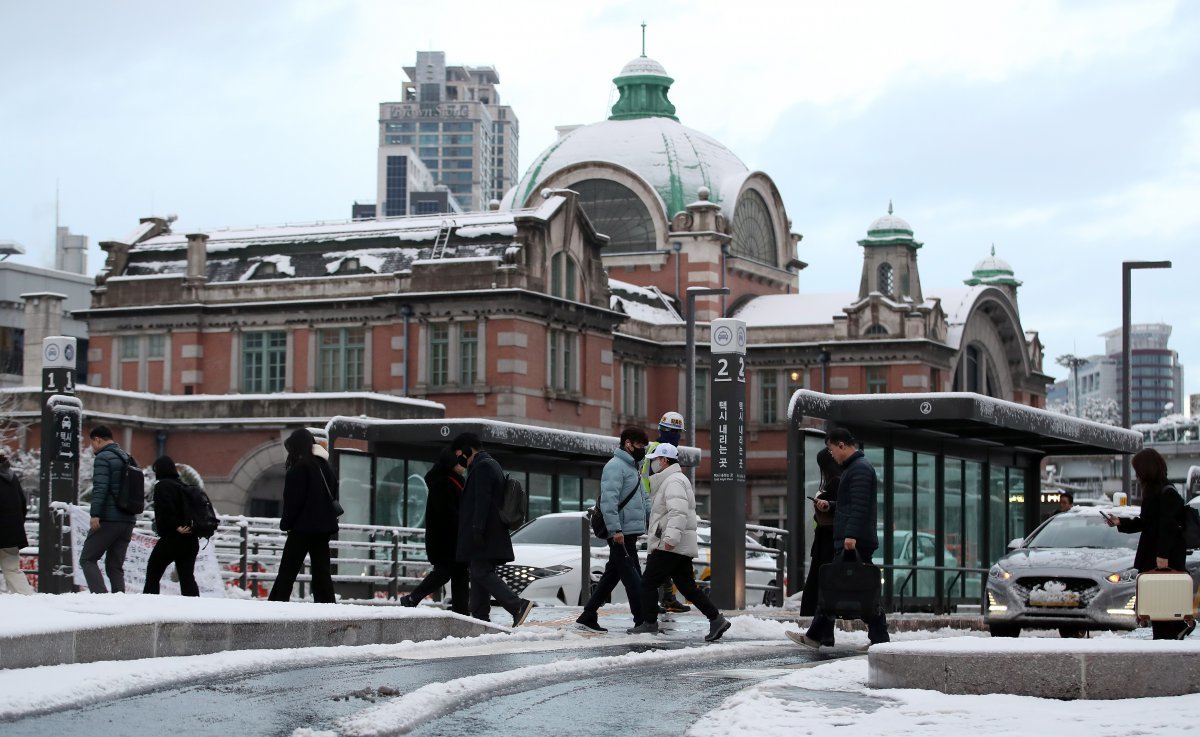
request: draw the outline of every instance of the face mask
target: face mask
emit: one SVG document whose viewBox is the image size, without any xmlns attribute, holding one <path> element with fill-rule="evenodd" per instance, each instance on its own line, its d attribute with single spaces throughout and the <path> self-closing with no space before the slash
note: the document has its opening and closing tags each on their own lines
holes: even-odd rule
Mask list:
<svg viewBox="0 0 1200 737">
<path fill-rule="evenodd" d="M 636 463 L 640 463 L 644 458 L 646 454 L 646 449 L 643 447 L 640 448 L 635 446 L 630 452 L 633 459 Z"/>
<path fill-rule="evenodd" d="M 650 467 L 651 473 L 654 474 L 661 473 L 666 467 L 664 463 L 658 459 L 656 459 L 651 462 Z"/>
</svg>

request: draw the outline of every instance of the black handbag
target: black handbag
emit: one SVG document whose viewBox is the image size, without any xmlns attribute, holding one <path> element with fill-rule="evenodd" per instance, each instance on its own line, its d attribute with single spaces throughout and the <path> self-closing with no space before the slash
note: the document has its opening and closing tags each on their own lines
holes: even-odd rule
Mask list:
<svg viewBox="0 0 1200 737">
<path fill-rule="evenodd" d="M 608 539 L 609 533 L 605 522 L 604 517 L 599 505 L 599 499 L 596 504 L 587 510 L 587 514 L 593 534 L 598 538 L 604 540 Z M 638 481 L 630 492 L 619 504 L 617 509 L 618 513 L 631 501 L 632 497 L 636 494 L 641 483 L 640 476 Z"/>
<path fill-rule="evenodd" d="M 337 498 L 333 496 L 330 488 L 323 472 L 319 467 L 318 472 L 321 477 L 331 501 L 334 512 L 336 517 L 341 517 L 344 513 L 344 509 Z"/>
<path fill-rule="evenodd" d="M 878 567 L 861 559 L 856 551 L 841 551 L 845 553 L 854 552 L 854 560 L 845 560 L 844 554 L 833 562 L 821 566 L 818 573 L 818 606 L 822 613 L 832 617 L 844 619 L 868 619 L 880 611 L 881 574 Z"/>
</svg>

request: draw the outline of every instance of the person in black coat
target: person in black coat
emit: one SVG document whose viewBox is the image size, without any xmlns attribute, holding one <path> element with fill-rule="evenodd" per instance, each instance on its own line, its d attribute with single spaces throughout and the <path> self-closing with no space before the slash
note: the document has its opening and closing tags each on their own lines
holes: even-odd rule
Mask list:
<svg viewBox="0 0 1200 737">
<path fill-rule="evenodd" d="M 826 446 L 833 458 L 841 467 L 836 506 L 833 523 L 833 562 L 858 560 L 863 563 L 870 563 L 873 552 L 878 546 L 876 528 L 876 499 L 878 483 L 876 472 L 859 448 L 859 443 L 849 431 L 843 428 L 832 428 L 826 435 Z M 787 634 L 793 639 L 809 647 L 833 646 L 835 617 L 825 614 L 819 606 L 807 632 L 802 635 Z M 864 620 L 868 627 L 868 638 L 871 644 L 889 642 L 886 617 L 881 607 L 871 616 Z"/>
<path fill-rule="evenodd" d="M 1106 517 L 1106 522 L 1123 533 L 1141 533 L 1135 554 L 1134 567 L 1141 573 L 1162 569 L 1185 572 L 1186 550 L 1182 527 L 1184 500 L 1174 487 L 1168 485 L 1166 461 L 1155 449 L 1146 448 L 1135 454 L 1131 463 L 1143 495 L 1139 516 L 1131 518 Z M 1153 639 L 1183 639 L 1193 631 L 1196 623 L 1192 621 L 1152 621 Z"/>
<path fill-rule="evenodd" d="M 307 555 L 310 561 L 311 586 L 314 599 L 317 603 L 335 603 L 335 598 L 331 573 L 330 539 L 339 529 L 334 501 L 338 487 L 336 478 L 327 460 L 327 452 L 315 444 L 314 438 L 308 430 L 302 428 L 294 431 L 285 442 L 287 453 L 283 506 L 279 529 L 288 532 L 275 581 L 269 596 L 271 601 L 288 601 L 296 578 Z"/>
<path fill-rule="evenodd" d="M 822 448 L 815 457 L 821 474 L 821 488 L 814 501 L 814 533 L 810 553 L 810 564 L 802 593 L 800 612 L 801 616 L 814 616 L 817 610 L 819 571 L 821 566 L 832 562 L 834 553 L 833 527 L 841 468 L 827 448 Z"/>
<path fill-rule="evenodd" d="M 35 593 L 25 575 L 19 568 L 19 550 L 28 545 L 24 524 L 28 506 L 28 502 L 17 474 L 13 471 L 6 455 L 0 452 L 0 566 L 9 590 L 14 593 L 29 595 Z"/>
<path fill-rule="evenodd" d="M 490 599 L 495 598 L 513 617 L 513 626 L 520 626 L 535 604 L 514 594 L 495 571 L 500 564 L 515 560 L 508 529 L 499 518 L 499 509 L 503 504 L 505 485 L 504 473 L 498 462 L 482 449 L 479 437 L 472 433 L 463 433 L 452 442 L 452 450 L 460 459 L 458 463 L 468 469 L 460 510 L 456 557 L 458 561 L 468 564 L 470 584 L 468 607 L 471 617 L 490 622 Z"/>
<path fill-rule="evenodd" d="M 157 479 L 153 492 L 155 523 L 158 539 L 147 563 L 146 577 L 143 594 L 159 594 L 161 578 L 169 564 L 174 561 L 182 596 L 199 597 L 199 590 L 194 573 L 195 564 L 199 549 L 199 540 L 192 532 L 190 507 L 175 462 L 167 455 L 158 458 L 152 466 Z"/>
<path fill-rule="evenodd" d="M 468 564 L 457 561 L 457 545 L 461 499 L 465 484 L 463 475 L 465 471 L 452 447 L 445 447 L 433 468 L 425 475 L 427 494 L 425 521 L 425 544 L 427 560 L 432 564 L 433 568 L 411 593 L 401 597 L 401 605 L 415 607 L 424 598 L 449 582 L 451 586 L 451 610 L 460 614 L 468 615 L 468 591 L 469 579 Z"/>
</svg>

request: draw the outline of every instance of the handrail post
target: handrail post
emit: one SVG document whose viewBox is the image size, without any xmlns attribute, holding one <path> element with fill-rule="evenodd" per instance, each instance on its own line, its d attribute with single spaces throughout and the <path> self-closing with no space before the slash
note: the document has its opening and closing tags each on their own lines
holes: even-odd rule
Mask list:
<svg viewBox="0 0 1200 737">
<path fill-rule="evenodd" d="M 392 541 L 390 574 L 391 572 L 391 580 L 389 586 L 389 598 L 393 600 L 398 599 L 399 557 L 400 559 L 400 537 L 398 531 L 394 530 L 391 533 Z"/>
<path fill-rule="evenodd" d="M 591 594 L 590 561 L 591 557 L 590 542 L 591 537 L 590 522 L 586 514 L 581 517 L 581 585 L 579 597 L 579 605 L 585 605 L 590 598 Z"/>
<path fill-rule="evenodd" d="M 780 595 L 778 600 L 778 604 L 781 608 L 788 595 L 788 590 L 786 576 L 786 552 L 787 546 L 782 535 L 776 537 L 776 576 L 777 583 L 780 588 Z"/>
<path fill-rule="evenodd" d="M 247 590 L 248 584 L 248 559 L 249 539 L 248 524 L 243 520 L 240 524 L 240 538 L 239 549 L 241 574 L 240 579 L 240 587 L 243 591 Z"/>
</svg>

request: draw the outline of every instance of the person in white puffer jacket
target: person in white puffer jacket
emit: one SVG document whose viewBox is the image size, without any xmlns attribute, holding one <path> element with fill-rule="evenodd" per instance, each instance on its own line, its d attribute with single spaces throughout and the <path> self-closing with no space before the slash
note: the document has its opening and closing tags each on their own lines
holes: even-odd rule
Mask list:
<svg viewBox="0 0 1200 737">
<path fill-rule="evenodd" d="M 648 454 L 652 503 L 648 531 L 648 557 L 642 579 L 642 623 L 628 630 L 628 634 L 654 634 L 658 632 L 658 587 L 668 580 L 673 580 L 680 593 L 695 605 L 709 619 L 710 629 L 704 639 L 711 642 L 719 639 L 731 626 L 695 583 L 692 561 L 698 554 L 697 523 L 694 492 L 687 476 L 678 464 L 678 449 L 673 444 L 661 443 Z"/>
</svg>

